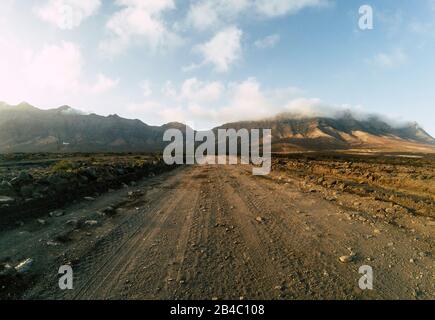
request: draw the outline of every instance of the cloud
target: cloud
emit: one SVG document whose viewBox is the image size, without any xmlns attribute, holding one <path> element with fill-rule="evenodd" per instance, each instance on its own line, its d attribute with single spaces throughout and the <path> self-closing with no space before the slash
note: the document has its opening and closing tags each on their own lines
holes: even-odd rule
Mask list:
<svg viewBox="0 0 435 320">
<path fill-rule="evenodd" d="M 180 100 L 184 101 L 188 101 L 190 103 L 211 103 L 219 100 L 223 92 L 224 88 L 223 84 L 217 81 L 206 83 L 194 78 L 189 79 L 185 80 L 181 87 Z"/>
<path fill-rule="evenodd" d="M 83 21 L 92 15 L 96 14 L 101 5 L 101 0 L 48 0 L 41 6 L 34 7 L 34 10 L 38 17 L 43 20 L 56 26 L 61 29 L 68 29 L 70 30 L 80 26 Z"/>
<path fill-rule="evenodd" d="M 263 16 L 271 18 L 290 14 L 294 14 L 305 8 L 310 7 L 323 7 L 329 4 L 329 0 L 255 0 L 255 8 L 258 13 Z"/>
<path fill-rule="evenodd" d="M 95 85 L 91 86 L 90 91 L 97 94 L 103 93 L 108 91 L 118 86 L 119 82 L 119 79 L 112 79 L 108 77 L 103 74 L 99 74 L 97 77 L 97 81 Z"/>
<path fill-rule="evenodd" d="M 215 28 L 222 27 L 225 22 L 232 21 L 238 18 L 239 15 L 247 10 L 251 5 L 251 0 L 202 0 L 200 1 L 193 1 L 190 6 L 186 19 L 186 24 L 202 31 L 211 28 Z"/>
<path fill-rule="evenodd" d="M 199 124 L 203 130 L 223 123 L 241 120 L 255 120 L 270 117 L 282 111 L 287 111 L 286 106 L 291 100 L 297 98 L 302 92 L 299 88 L 289 87 L 269 89 L 263 89 L 260 83 L 254 78 L 249 78 L 242 81 L 225 83 L 217 81 L 203 81 L 196 78 L 190 78 L 183 81 L 178 87 L 169 82 L 163 85 L 162 92 L 163 96 L 149 96 L 143 102 L 130 103 L 126 109 L 130 113 L 125 116 L 136 117 L 140 114 L 145 123 L 160 124 L 170 121 L 180 121 L 194 125 Z"/>
<path fill-rule="evenodd" d="M 379 53 L 371 60 L 369 62 L 376 66 L 384 68 L 395 68 L 400 66 L 407 62 L 407 55 L 400 49 L 398 49 L 388 53 Z"/>
<path fill-rule="evenodd" d="M 148 97 L 152 95 L 153 91 L 152 91 L 150 82 L 147 80 L 146 80 L 139 86 L 142 88 L 143 94 L 146 97 Z"/>
<path fill-rule="evenodd" d="M 7 102 L 14 104 L 24 101 L 43 107 L 77 103 L 88 106 L 91 99 L 103 98 L 101 94 L 114 88 L 120 82 L 102 73 L 95 75 L 85 73 L 86 64 L 80 47 L 76 43 L 65 41 L 55 44 L 46 44 L 38 49 L 32 49 L 13 41 L 3 41 L 0 37 L 0 96 Z"/>
<path fill-rule="evenodd" d="M 33 52 L 28 56 L 27 63 L 23 66 L 24 70 L 25 78 L 32 89 L 38 88 L 42 90 L 51 90 L 63 92 L 70 90 L 75 91 L 80 85 L 80 78 L 82 73 L 83 63 L 83 58 L 79 47 L 73 43 L 64 41 L 59 45 L 46 45 L 38 52 Z"/>
<path fill-rule="evenodd" d="M 274 34 L 267 36 L 264 38 L 256 40 L 254 44 L 256 47 L 261 49 L 270 48 L 274 47 L 280 40 L 280 36 L 277 34 Z"/>
<path fill-rule="evenodd" d="M 122 8 L 114 13 L 108 21 L 106 27 L 110 34 L 109 38 L 100 43 L 100 48 L 105 52 L 111 55 L 115 55 L 122 52 L 134 42 L 140 42 L 145 41 L 148 46 L 153 50 L 167 46 L 175 45 L 181 41 L 178 36 L 169 30 L 162 16 L 167 11 L 175 9 L 175 4 L 173 0 L 149 0 L 145 1 L 139 0 L 117 0 L 115 3 Z"/>
<path fill-rule="evenodd" d="M 241 58 L 242 50 L 241 45 L 241 41 L 243 33 L 241 30 L 233 26 L 222 30 L 219 32 L 211 39 L 207 42 L 196 47 L 196 51 L 200 53 L 203 57 L 203 64 L 212 64 L 217 72 L 228 72 L 230 68 L 235 62 Z"/>
<path fill-rule="evenodd" d="M 185 21 L 185 25 L 193 27 L 200 31 L 211 29 L 221 28 L 226 25 L 235 23 L 237 19 L 243 16 L 248 17 L 273 18 L 290 14 L 294 14 L 307 7 L 322 7 L 326 6 L 331 2 L 328 0 L 197 0 L 191 2 Z"/>
</svg>

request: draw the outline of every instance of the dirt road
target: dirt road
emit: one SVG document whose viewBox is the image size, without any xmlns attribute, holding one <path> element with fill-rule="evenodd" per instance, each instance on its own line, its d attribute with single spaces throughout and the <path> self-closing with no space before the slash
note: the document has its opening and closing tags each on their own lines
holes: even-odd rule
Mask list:
<svg viewBox="0 0 435 320">
<path fill-rule="evenodd" d="M 67 210 L 66 214 L 50 224 L 50 231 L 43 227 L 33 230 L 22 243 L 4 254 L 34 254 L 40 246 L 39 270 L 37 257 L 35 267 L 41 274 L 24 294 L 24 298 L 63 299 L 361 299 L 434 298 L 433 222 L 424 217 L 413 217 L 409 224 L 419 225 L 418 235 L 404 224 L 400 226 L 373 219 L 363 212 L 358 212 L 337 201 L 328 201 L 321 190 L 308 192 L 301 189 L 298 180 L 274 172 L 268 177 L 253 176 L 248 166 L 191 166 L 184 167 L 143 182 L 130 189 L 110 192 L 90 203 L 76 205 Z M 109 217 L 97 216 L 98 224 L 71 231 L 69 240 L 53 246 L 45 245 L 69 219 L 104 210 L 110 204 L 118 214 Z M 62 263 L 71 263 L 74 271 L 74 290 L 59 291 L 57 270 Z M 372 266 L 374 274 L 373 290 L 361 290 L 357 284 L 362 275 L 357 272 L 362 264 Z M 6 238 L 15 242 L 12 232 L 1 236 L 0 241 L 4 248 Z M 340 256 L 350 256 L 352 261 L 343 263 L 339 261 Z"/>
</svg>

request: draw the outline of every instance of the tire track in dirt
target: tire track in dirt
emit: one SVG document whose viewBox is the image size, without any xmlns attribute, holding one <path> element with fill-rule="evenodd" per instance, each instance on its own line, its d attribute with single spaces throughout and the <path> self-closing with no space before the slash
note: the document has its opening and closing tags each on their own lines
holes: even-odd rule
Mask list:
<svg viewBox="0 0 435 320">
<path fill-rule="evenodd" d="M 393 298 L 398 299 L 405 296 L 412 296 L 410 290 L 403 289 L 402 286 L 397 287 L 397 283 L 406 283 L 406 272 L 399 274 L 386 273 L 380 268 L 376 268 L 377 279 L 376 284 L 376 290 L 363 293 L 356 285 L 359 278 L 358 267 L 368 262 L 361 261 L 355 265 L 345 265 L 338 263 L 336 248 L 346 248 L 350 246 L 358 252 L 365 251 L 370 247 L 370 251 L 375 251 L 363 236 L 373 230 L 358 222 L 352 223 L 348 222 L 346 227 L 339 225 L 339 221 L 333 221 L 337 215 L 328 215 L 328 208 L 334 211 L 339 211 L 339 208 L 321 199 L 312 200 L 313 196 L 305 196 L 309 199 L 301 198 L 300 191 L 291 187 L 281 188 L 283 186 L 263 179 L 262 183 L 251 183 L 252 178 L 247 178 L 247 175 L 240 175 L 235 168 L 233 181 L 242 192 L 243 197 L 255 207 L 259 208 L 259 212 L 267 212 L 271 222 L 265 224 L 269 230 L 269 234 L 278 236 L 277 241 L 281 238 L 289 239 L 279 247 L 285 247 L 286 243 L 297 243 L 302 250 L 298 250 L 299 262 L 295 267 L 300 269 L 303 264 L 310 270 L 308 279 L 310 286 L 318 289 L 310 293 L 310 297 L 324 298 L 331 294 L 331 298 L 336 298 L 343 294 L 342 298 Z M 316 212 L 315 216 L 294 214 L 297 208 L 302 209 L 308 212 Z M 322 272 L 321 265 L 327 272 L 327 277 L 319 282 Z M 300 226 L 309 225 L 308 232 L 303 232 Z M 351 236 L 340 234 L 340 230 L 347 230 Z M 257 194 L 265 194 L 264 201 L 255 196 Z M 307 240 L 309 244 L 303 248 L 299 243 Z M 318 257 L 308 253 L 312 251 L 321 253 Z M 288 197 L 296 193 L 300 197 Z M 289 203 L 289 199 L 293 198 L 294 204 Z M 323 286 L 323 290 L 319 290 L 319 286 Z M 394 234 L 398 231 L 389 230 Z M 293 211 L 290 215 L 289 208 Z M 254 195 L 252 189 L 256 190 Z M 313 233 L 314 237 L 309 234 Z"/>
<path fill-rule="evenodd" d="M 393 234 L 402 250 L 409 239 L 391 226 L 382 226 L 388 231 L 368 241 L 364 236 L 373 232 L 374 225 L 343 219 L 350 210 L 324 200 L 319 193 L 304 193 L 296 183 L 284 185 L 273 180 L 253 176 L 248 166 L 193 166 L 184 168 L 150 185 L 142 187 L 145 195 L 121 205 L 122 215 L 117 225 L 90 247 L 73 263 L 75 287 L 72 291 L 47 290 L 42 297 L 67 299 L 320 299 L 411 298 L 405 275 L 408 269 L 400 273 L 387 273 L 384 269 L 387 262 L 379 261 L 381 270 L 376 273 L 376 291 L 364 292 L 358 289 L 358 266 L 365 264 L 365 259 L 348 264 L 338 263 L 338 257 L 354 249 L 364 257 L 385 249 L 383 241 Z M 49 280 L 58 283 L 52 275 Z"/>
<path fill-rule="evenodd" d="M 108 270 L 101 269 L 98 271 L 106 275 L 103 279 L 94 278 L 94 281 L 87 284 L 90 291 L 85 293 L 87 297 L 92 297 L 99 296 L 103 293 L 109 292 L 113 296 L 122 289 L 120 296 L 128 296 L 132 288 L 122 286 L 130 283 L 129 277 L 138 278 L 135 274 L 145 262 L 141 260 L 146 258 L 145 264 L 149 265 L 151 261 L 162 261 L 162 266 L 159 270 L 164 270 L 164 263 L 174 254 L 168 250 L 176 247 L 176 242 L 182 232 L 186 232 L 185 228 L 179 228 L 178 225 L 187 211 L 186 204 L 191 206 L 195 204 L 196 193 L 194 191 L 192 179 L 189 172 L 180 177 L 174 185 L 167 186 L 172 191 L 168 194 L 162 194 L 163 197 L 159 198 L 152 210 L 147 212 L 150 219 L 145 219 L 128 241 L 119 249 L 117 254 L 108 259 Z M 160 248 L 160 252 L 168 254 L 164 258 L 154 257 L 150 257 L 148 251 L 151 247 L 156 246 L 156 242 L 161 241 L 166 236 L 166 241 L 171 242 Z M 137 285 L 142 282 L 134 280 L 133 284 Z M 153 286 L 149 283 L 147 283 L 148 288 Z M 122 253 L 121 249 L 126 249 Z M 175 213 L 179 213 L 178 217 Z M 175 231 L 170 233 L 167 231 Z"/>
<path fill-rule="evenodd" d="M 238 176 L 233 181 L 237 186 L 237 190 L 244 190 L 241 194 L 251 206 L 259 213 L 267 214 L 265 228 L 276 244 L 275 250 L 291 245 L 290 249 L 296 249 L 291 259 L 286 259 L 285 255 L 275 252 L 284 268 L 291 261 L 289 272 L 297 283 L 305 283 L 305 298 L 311 299 L 316 298 L 355 298 L 359 292 L 356 287 L 359 276 L 357 268 L 353 267 L 345 268 L 339 264 L 337 257 L 330 254 L 336 252 L 338 248 L 342 248 L 340 252 L 345 252 L 348 246 L 346 237 L 322 237 L 326 230 L 320 230 L 321 224 L 313 224 L 313 220 L 307 222 L 307 215 L 301 216 L 289 213 L 290 204 L 288 195 L 284 195 L 281 190 L 265 181 L 261 184 L 252 182 L 244 174 L 242 177 Z M 327 208 L 321 206 L 322 199 L 317 199 L 313 207 L 308 200 L 293 207 L 302 208 L 308 212 L 316 212 L 317 220 L 321 217 L 327 215 Z M 398 298 L 389 287 L 384 285 L 377 293 L 377 298 L 385 298 L 385 294 L 390 297 Z M 304 293 L 298 290 L 291 296 L 296 297 L 303 297 Z M 258 194 L 268 195 L 261 199 L 253 194 L 251 187 Z M 324 202 L 325 207 L 330 205 Z M 295 286 L 290 286 L 293 290 Z"/>
</svg>

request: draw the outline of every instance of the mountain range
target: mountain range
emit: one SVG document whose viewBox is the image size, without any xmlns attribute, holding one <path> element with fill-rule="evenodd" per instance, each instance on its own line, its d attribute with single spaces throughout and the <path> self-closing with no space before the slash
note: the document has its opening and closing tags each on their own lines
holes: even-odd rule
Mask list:
<svg viewBox="0 0 435 320">
<path fill-rule="evenodd" d="M 164 149 L 163 134 L 166 129 L 173 128 L 184 129 L 184 124 L 174 122 L 161 126 L 150 126 L 139 120 L 126 119 L 116 115 L 102 116 L 94 114 L 84 114 L 68 106 L 47 110 L 42 110 L 26 103 L 13 106 L 0 102 L 0 153 L 19 152 L 158 152 Z M 371 116 L 359 120 L 350 113 L 345 113 L 337 117 L 301 117 L 285 113 L 260 121 L 244 121 L 225 124 L 212 130 L 232 128 L 237 129 L 272 128 L 272 151 L 277 152 L 285 152 L 315 150 L 369 150 L 423 152 L 435 152 L 435 140 L 416 123 L 410 123 L 394 126 L 376 116 Z"/>
</svg>

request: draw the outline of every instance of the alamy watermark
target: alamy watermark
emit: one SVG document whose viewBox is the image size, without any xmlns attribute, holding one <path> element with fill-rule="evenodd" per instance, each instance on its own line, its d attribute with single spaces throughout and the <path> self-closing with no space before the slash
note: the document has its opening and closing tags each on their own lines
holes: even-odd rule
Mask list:
<svg viewBox="0 0 435 320">
<path fill-rule="evenodd" d="M 252 164 L 254 165 L 252 171 L 254 175 L 266 175 L 270 173 L 271 169 L 271 129 L 240 129 L 237 131 L 234 129 L 219 129 L 215 131 L 195 131 L 187 125 L 184 133 L 178 129 L 169 129 L 165 131 L 163 138 L 164 142 L 170 142 L 164 150 L 163 159 L 167 165 L 180 164 L 220 164 L 218 165 L 233 164 Z"/>
<path fill-rule="evenodd" d="M 358 24 L 360 29 L 363 30 L 372 30 L 374 26 L 373 21 L 373 8 L 369 5 L 363 5 L 359 8 L 359 12 L 360 16 Z"/>
<path fill-rule="evenodd" d="M 73 288 L 73 270 L 71 266 L 69 265 L 61 265 L 58 271 L 58 274 L 61 275 L 58 282 L 59 288 L 62 290 L 72 290 Z"/>
<path fill-rule="evenodd" d="M 364 265 L 359 268 L 359 273 L 363 275 L 360 278 L 358 283 L 361 290 L 373 290 L 373 268 L 368 265 Z"/>
</svg>

